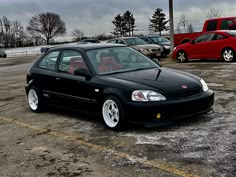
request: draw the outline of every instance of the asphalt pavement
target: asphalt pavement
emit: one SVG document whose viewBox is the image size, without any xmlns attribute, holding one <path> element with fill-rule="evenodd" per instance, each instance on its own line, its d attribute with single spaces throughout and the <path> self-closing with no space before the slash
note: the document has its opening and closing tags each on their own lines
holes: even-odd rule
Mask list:
<svg viewBox="0 0 236 177">
<path fill-rule="evenodd" d="M 98 117 L 53 107 L 45 112 L 39 114 L 31 112 L 27 104 L 27 99 L 24 91 L 25 77 L 28 68 L 38 56 L 19 57 L 0 59 L 0 177 L 17 176 L 25 177 L 40 176 L 58 177 L 62 176 L 71 177 L 81 176 L 88 177 L 127 177 L 152 177 L 156 176 L 167 177 L 183 176 L 220 177 L 236 177 L 236 80 L 235 76 L 236 70 L 236 63 L 228 63 L 217 61 L 196 61 L 185 63 L 178 63 L 170 58 L 161 59 L 162 66 L 189 72 L 201 76 L 216 93 L 214 111 L 205 115 L 199 116 L 176 122 L 170 125 L 153 127 L 130 126 L 128 130 L 121 132 L 114 132 L 106 128 Z"/>
</svg>

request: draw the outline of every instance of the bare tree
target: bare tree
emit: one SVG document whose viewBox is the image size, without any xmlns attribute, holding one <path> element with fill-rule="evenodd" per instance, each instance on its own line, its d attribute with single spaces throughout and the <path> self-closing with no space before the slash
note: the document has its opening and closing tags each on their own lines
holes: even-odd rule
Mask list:
<svg viewBox="0 0 236 177">
<path fill-rule="evenodd" d="M 178 34 L 182 33 L 179 22 L 176 29 L 175 28 L 175 33 Z"/>
<path fill-rule="evenodd" d="M 81 40 L 84 36 L 84 34 L 81 30 L 77 29 L 74 29 L 72 33 L 72 36 L 74 36 L 76 41 L 77 41 Z"/>
<path fill-rule="evenodd" d="M 11 22 L 11 21 L 6 18 L 8 17 L 2 17 L 0 20 L 0 35 L 1 45 L 2 45 L 7 48 L 8 47 L 16 47 L 22 45 L 25 35 L 23 26 L 21 25 L 19 21 L 16 20 L 16 21 Z"/>
<path fill-rule="evenodd" d="M 207 15 L 206 17 L 207 19 L 218 18 L 221 16 L 221 11 L 219 10 L 214 9 L 210 9 L 210 10 Z"/>
<path fill-rule="evenodd" d="M 63 20 L 62 22 L 60 15 L 54 13 L 48 12 L 47 13 L 43 13 L 33 16 L 30 20 L 29 25 L 27 28 L 27 29 L 31 35 L 35 36 L 39 36 L 45 39 L 46 43 L 49 44 L 50 40 L 55 37 L 66 33 L 66 26 L 64 22 Z"/>
<path fill-rule="evenodd" d="M 179 26 L 182 27 L 184 32 L 186 33 L 187 31 L 187 27 L 189 23 L 186 16 L 183 14 L 182 15 L 179 21 Z"/>
<path fill-rule="evenodd" d="M 190 23 L 187 25 L 187 32 L 189 33 L 193 33 L 194 31 L 193 25 Z"/>
</svg>

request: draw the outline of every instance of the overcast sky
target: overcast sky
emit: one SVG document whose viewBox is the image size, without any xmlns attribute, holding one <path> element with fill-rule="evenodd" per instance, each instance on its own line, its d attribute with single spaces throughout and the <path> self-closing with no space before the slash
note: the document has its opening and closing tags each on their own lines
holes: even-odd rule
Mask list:
<svg viewBox="0 0 236 177">
<path fill-rule="evenodd" d="M 37 14 L 48 11 L 51 12 L 58 13 L 66 24 L 67 30 L 67 35 L 69 36 L 74 28 L 78 28 L 87 35 L 95 35 L 103 33 L 108 33 L 112 31 L 114 27 L 111 21 L 118 13 L 122 14 L 127 10 L 131 11 L 135 16 L 137 29 L 144 31 L 148 29 L 148 17 L 151 17 L 156 8 L 162 8 L 168 17 L 168 4 L 169 0 L 0 0 L 0 17 L 5 16 L 11 21 L 16 20 L 20 21 L 24 27 L 27 25 L 31 17 Z M 173 0 L 174 6 L 174 22 L 177 24 L 182 14 L 185 14 L 189 22 L 191 22 L 195 30 L 200 30 L 208 12 L 212 8 L 221 11 L 221 16 L 236 16 L 236 0 Z"/>
</svg>

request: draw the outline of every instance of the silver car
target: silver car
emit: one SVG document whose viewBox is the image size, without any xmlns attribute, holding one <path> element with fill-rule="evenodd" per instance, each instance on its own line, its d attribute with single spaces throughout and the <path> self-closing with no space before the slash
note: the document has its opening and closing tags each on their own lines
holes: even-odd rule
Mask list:
<svg viewBox="0 0 236 177">
<path fill-rule="evenodd" d="M 109 43 L 113 43 L 124 44 L 126 45 L 134 48 L 150 58 L 160 58 L 164 50 L 162 46 L 154 44 L 149 44 L 147 43 L 143 40 L 137 37 L 123 37 L 119 38 L 116 38 L 109 41 L 107 42 Z"/>
</svg>

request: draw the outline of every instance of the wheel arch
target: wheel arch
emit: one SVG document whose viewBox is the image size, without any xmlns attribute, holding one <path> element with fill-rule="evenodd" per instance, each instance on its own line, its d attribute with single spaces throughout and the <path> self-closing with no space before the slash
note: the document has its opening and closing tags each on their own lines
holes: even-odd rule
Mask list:
<svg viewBox="0 0 236 177">
<path fill-rule="evenodd" d="M 28 84 L 26 84 L 26 90 L 25 88 L 27 95 L 29 91 L 32 86 L 34 86 L 39 89 L 39 92 L 41 90 L 37 83 L 34 79 L 32 79 L 28 81 Z"/>
<path fill-rule="evenodd" d="M 110 96 L 114 96 L 115 97 L 120 101 L 123 106 L 124 104 L 124 103 L 128 101 L 126 96 L 130 94 L 128 92 L 126 93 L 120 89 L 119 88 L 115 88 L 109 87 L 110 88 L 105 88 L 103 91 L 102 97 L 100 97 L 99 101 L 99 105 L 103 106 L 102 105 L 106 97 Z"/>
</svg>

